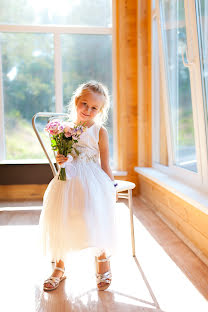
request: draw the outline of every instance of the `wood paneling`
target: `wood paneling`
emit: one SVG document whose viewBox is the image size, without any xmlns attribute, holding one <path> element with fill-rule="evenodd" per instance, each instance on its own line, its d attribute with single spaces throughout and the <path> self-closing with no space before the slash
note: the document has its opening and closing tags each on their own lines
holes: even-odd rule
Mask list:
<svg viewBox="0 0 208 312">
<path fill-rule="evenodd" d="M 45 191 L 47 186 L 47 184 L 38 185 L 36 184 L 28 184 L 26 185 L 0 185 L 0 201 L 9 201 L 28 200 L 42 200 Z"/>
</svg>

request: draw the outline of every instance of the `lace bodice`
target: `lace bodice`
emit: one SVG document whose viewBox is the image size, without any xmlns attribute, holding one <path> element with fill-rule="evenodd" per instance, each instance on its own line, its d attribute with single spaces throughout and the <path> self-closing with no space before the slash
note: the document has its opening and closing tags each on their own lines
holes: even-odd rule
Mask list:
<svg viewBox="0 0 208 312">
<path fill-rule="evenodd" d="M 78 160 L 90 161 L 99 162 L 100 160 L 99 145 L 98 147 L 100 125 L 94 123 L 91 127 L 87 128 L 87 130 L 80 135 L 79 140 L 74 146 L 80 153 L 78 156 L 74 151 L 72 155 L 75 161 Z"/>
</svg>

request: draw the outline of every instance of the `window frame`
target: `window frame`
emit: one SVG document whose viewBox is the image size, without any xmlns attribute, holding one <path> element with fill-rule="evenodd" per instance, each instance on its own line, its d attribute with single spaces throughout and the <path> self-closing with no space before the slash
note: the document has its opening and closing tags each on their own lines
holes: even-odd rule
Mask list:
<svg viewBox="0 0 208 312">
<path fill-rule="evenodd" d="M 55 107 L 55 112 L 63 112 L 63 95 L 62 72 L 61 40 L 61 35 L 64 34 L 96 35 L 112 35 L 112 92 L 113 114 L 113 162 L 115 167 L 117 167 L 117 141 L 116 139 L 117 131 L 116 100 L 116 83 L 117 79 L 116 74 L 117 73 L 116 66 L 116 34 L 114 25 L 116 21 L 116 6 L 113 0 L 112 2 L 112 25 L 108 27 L 84 26 L 70 26 L 62 25 L 64 26 L 56 25 L 58 26 L 38 25 L 22 25 L 0 24 L 0 33 L 38 33 L 45 34 L 49 33 L 53 35 L 54 47 L 54 68 L 55 100 L 56 98 Z M 2 71 L 1 56 L 0 58 L 0 159 L 1 163 L 6 162 L 5 133 L 4 122 L 4 112 L 3 89 Z M 15 161 L 10 161 L 10 163 L 16 163 L 19 161 L 13 160 Z M 1 48 L 0 51 L 1 54 Z"/>
<path fill-rule="evenodd" d="M 160 64 L 161 72 L 161 79 L 163 96 L 165 108 L 165 119 L 167 135 L 168 157 L 168 166 L 165 166 L 159 163 L 155 153 L 155 148 L 153 148 L 152 167 L 181 181 L 188 185 L 207 193 L 208 179 L 208 158 L 205 126 L 205 117 L 202 88 L 201 72 L 198 39 L 197 20 L 195 4 L 195 0 L 184 0 L 185 20 L 185 24 L 187 36 L 187 46 L 188 56 L 192 52 L 191 59 L 187 65 L 189 69 L 190 77 L 191 93 L 192 101 L 193 117 L 195 140 L 196 154 L 198 173 L 174 165 L 173 158 L 173 149 L 171 137 L 170 110 L 168 90 L 168 85 L 166 76 L 165 57 L 162 34 L 160 6 L 160 0 L 156 0 L 156 7 L 152 11 L 152 26 L 154 21 L 156 18 L 157 26 Z M 152 99 L 152 112 L 159 108 L 159 105 L 155 103 L 153 96 Z M 157 123 L 156 117 L 153 113 L 152 123 L 153 121 L 153 132 Z M 152 133 L 152 138 L 156 135 Z M 154 142 L 158 142 L 159 138 Z"/>
<path fill-rule="evenodd" d="M 156 16 L 155 11 L 152 11 L 152 46 L 154 46 L 154 54 L 153 52 L 151 56 L 152 68 L 152 78 L 151 76 L 152 81 L 151 86 L 152 84 L 152 104 L 154 103 L 154 105 L 152 105 L 152 116 L 153 116 L 152 121 L 152 159 L 153 163 L 158 163 L 160 158 L 159 149 L 158 144 L 160 147 L 160 138 L 159 134 L 160 120 L 160 81 L 161 80 L 157 79 L 155 84 L 155 74 L 160 73 L 157 71 L 160 66 L 156 61 L 158 58 L 160 63 L 159 51 L 159 47 L 158 46 L 155 48 L 154 44 L 159 37 L 158 34 L 157 24 L 157 20 Z M 155 142 L 159 142 L 156 145 Z M 154 97 L 154 101 L 153 103 L 153 99 Z M 155 27 L 156 29 L 153 28 Z"/>
</svg>

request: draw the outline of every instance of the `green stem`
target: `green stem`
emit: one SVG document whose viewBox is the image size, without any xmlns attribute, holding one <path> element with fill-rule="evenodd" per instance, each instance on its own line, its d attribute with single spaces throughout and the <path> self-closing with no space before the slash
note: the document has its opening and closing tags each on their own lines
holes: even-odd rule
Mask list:
<svg viewBox="0 0 208 312">
<path fill-rule="evenodd" d="M 62 181 L 66 181 L 66 173 L 65 168 L 61 168 L 58 178 L 58 179 Z"/>
</svg>

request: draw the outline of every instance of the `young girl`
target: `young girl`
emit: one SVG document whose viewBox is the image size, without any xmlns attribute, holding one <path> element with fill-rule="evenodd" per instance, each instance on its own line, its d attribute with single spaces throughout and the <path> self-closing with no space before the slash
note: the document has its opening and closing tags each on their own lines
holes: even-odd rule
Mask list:
<svg viewBox="0 0 208 312">
<path fill-rule="evenodd" d="M 64 262 L 68 253 L 71 251 L 79 250 L 90 247 L 95 248 L 96 253 L 95 258 L 97 286 L 99 290 L 104 290 L 109 287 L 112 277 L 109 258 L 116 247 L 115 216 L 115 204 L 118 198 L 116 190 L 116 184 L 111 170 L 109 164 L 109 148 L 108 133 L 103 124 L 107 120 L 109 107 L 109 100 L 108 89 L 101 83 L 94 81 L 90 81 L 79 86 L 73 94 L 69 107 L 69 118 L 73 126 L 80 123 L 84 123 L 87 128 L 80 136 L 78 143 L 75 144 L 80 153 L 78 157 L 75 153 L 71 162 L 65 162 L 69 159 L 58 153 L 55 159 L 59 165 L 65 164 L 67 181 L 62 181 L 58 179 L 58 175 L 53 178 L 49 184 L 44 195 L 43 202 L 43 208 L 40 217 L 41 243 L 43 254 L 49 253 L 53 260 L 56 260 L 56 265 L 52 274 L 44 283 L 44 290 L 52 290 L 57 288 L 60 282 L 66 278 L 64 274 L 65 270 Z M 110 255 L 106 255 L 110 250 Z"/>
</svg>

